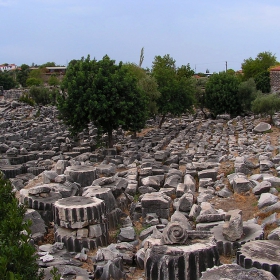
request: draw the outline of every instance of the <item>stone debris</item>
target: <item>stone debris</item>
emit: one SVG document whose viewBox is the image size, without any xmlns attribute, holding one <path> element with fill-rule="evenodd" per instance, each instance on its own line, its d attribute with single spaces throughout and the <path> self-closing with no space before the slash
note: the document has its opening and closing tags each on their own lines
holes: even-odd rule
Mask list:
<svg viewBox="0 0 280 280">
<path fill-rule="evenodd" d="M 76 142 L 71 137 L 70 132 L 57 118 L 58 110 L 50 106 L 32 107 L 8 98 L 18 98 L 19 93 L 7 93 L 0 103 L 0 151 L 1 155 L 0 166 L 6 177 L 10 178 L 21 203 L 26 203 L 29 209 L 26 216 L 33 220 L 32 237 L 35 243 L 43 240 L 48 224 L 54 225 L 55 244 L 42 247 L 40 264 L 48 274 L 52 266 L 57 266 L 64 279 L 71 276 L 82 279 L 124 279 L 135 274 L 135 265 L 144 270 L 146 279 L 180 279 L 184 276 L 193 279 L 207 279 L 206 269 L 219 265 L 219 255 L 232 255 L 239 247 L 241 254 L 237 262 L 244 263 L 241 255 L 247 255 L 243 246 L 264 238 L 263 228 L 267 225 L 279 225 L 280 204 L 278 191 L 280 186 L 280 155 L 269 134 L 272 127 L 253 116 L 239 117 L 220 116 L 215 120 L 204 120 L 198 112 L 196 118 L 187 114 L 179 118 L 167 118 L 161 129 L 157 128 L 154 119 L 147 122 L 152 128 L 143 136 L 133 139 L 121 129 L 114 131 L 113 135 L 116 145 L 112 149 L 96 148 L 98 130 L 91 124 L 77 136 Z M 245 196 L 252 192 L 257 197 L 259 212 L 269 215 L 260 225 L 253 221 L 243 221 L 241 211 L 237 209 L 226 212 L 215 209 L 212 198 L 226 199 L 236 195 Z M 77 266 L 93 258 L 94 270 L 91 275 Z M 221 270 L 229 273 L 223 277 L 228 279 L 235 270 L 243 273 L 242 269 L 228 266 Z M 268 235 L 268 240 L 280 240 L 278 227 Z M 275 265 L 271 263 L 271 273 L 279 278 Z M 95 256 L 89 257 L 88 250 L 97 249 Z M 100 140 L 105 145 L 108 136 L 103 135 Z M 263 279 L 274 279 L 264 274 Z M 215 267 L 209 270 L 209 276 L 212 270 L 219 272 Z M 249 270 L 248 277 L 256 270 Z M 276 124 L 280 116 L 274 118 Z"/>
</svg>

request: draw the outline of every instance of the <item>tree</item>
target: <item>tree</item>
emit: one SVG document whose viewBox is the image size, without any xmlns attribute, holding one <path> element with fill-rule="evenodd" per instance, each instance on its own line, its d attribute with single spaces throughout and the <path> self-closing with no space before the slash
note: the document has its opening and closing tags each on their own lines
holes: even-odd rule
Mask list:
<svg viewBox="0 0 280 280">
<path fill-rule="evenodd" d="M 28 77 L 30 70 L 28 65 L 24 64 L 21 65 L 19 70 L 16 70 L 16 79 L 19 84 L 23 87 L 24 87 L 28 86 L 26 85 L 26 81 Z"/>
<path fill-rule="evenodd" d="M 56 86 L 60 84 L 60 82 L 56 75 L 51 75 L 51 76 L 48 81 L 48 84 L 51 86 Z"/>
<path fill-rule="evenodd" d="M 42 80 L 37 78 L 31 77 L 30 79 L 29 77 L 26 81 L 26 85 L 29 87 L 35 86 L 39 86 L 42 85 L 43 81 L 42 83 Z"/>
<path fill-rule="evenodd" d="M 70 62 L 65 76 L 62 83 L 63 96 L 58 100 L 58 106 L 61 117 L 74 133 L 78 132 L 87 127 L 88 123 L 92 122 L 101 132 L 108 133 L 109 148 L 113 146 L 112 132 L 121 125 L 125 129 L 133 131 L 138 131 L 144 127 L 147 117 L 146 99 L 142 90 L 138 87 L 136 78 L 124 67 L 121 61 L 118 65 L 106 55 L 101 61 L 90 60 L 90 56 L 78 60 L 74 60 Z"/>
<path fill-rule="evenodd" d="M 42 275 L 38 271 L 38 264 L 36 263 L 35 248 L 29 243 L 30 235 L 30 221 L 24 221 L 24 215 L 26 210 L 24 206 L 19 204 L 10 182 L 9 180 L 3 179 L 3 173 L 0 176 L 0 198 L 1 196 L 0 205 L 0 279 L 7 279 L 23 280 L 27 279 L 32 280 L 37 280 L 42 279 Z"/>
<path fill-rule="evenodd" d="M 162 56 L 156 56 L 153 62 L 152 71 L 152 76 L 156 79 L 158 86 L 159 91 L 161 95 L 157 101 L 158 111 L 162 115 L 159 127 L 160 127 L 169 113 L 175 116 L 179 116 L 184 113 L 192 109 L 192 105 L 194 104 L 195 82 L 190 76 L 189 66 L 183 66 L 180 68 L 176 68 L 175 60 L 168 55 Z"/>
<path fill-rule="evenodd" d="M 269 93 L 270 91 L 270 77 L 268 69 L 272 66 L 274 66 L 278 64 L 276 56 L 274 55 L 270 52 L 260 52 L 255 59 L 249 58 L 250 59 L 245 59 L 243 63 L 242 64 L 243 78 L 244 80 L 248 80 L 250 78 L 254 78 L 256 85 L 257 89 L 262 91 L 264 93 Z"/>
<path fill-rule="evenodd" d="M 29 97 L 36 102 L 36 104 L 46 105 L 50 104 L 55 105 L 56 103 L 56 99 L 59 93 L 57 89 L 52 89 L 52 90 L 48 88 L 37 86 L 32 86 L 29 91 Z"/>
<path fill-rule="evenodd" d="M 0 69 L 0 85 L 4 87 L 3 88 L 4 90 L 8 90 L 14 88 L 16 85 L 16 83 L 13 78 L 13 75 L 12 71 L 6 71 L 2 72 Z"/>
<path fill-rule="evenodd" d="M 153 77 L 144 69 L 132 63 L 128 63 L 123 65 L 123 67 L 127 68 L 130 73 L 137 79 L 138 85 L 145 94 L 147 99 L 147 103 L 149 115 L 150 117 L 154 117 L 158 112 L 157 104 L 157 100 L 160 96 L 160 92 L 158 90 L 158 86 L 156 81 L 154 77 Z"/>
<path fill-rule="evenodd" d="M 270 123 L 272 123 L 272 118 L 275 112 L 279 111 L 280 109 L 280 99 L 276 94 L 272 94 L 264 95 L 266 94 L 262 94 L 256 98 L 252 103 L 252 111 L 257 114 L 266 114 L 270 116 Z"/>
<path fill-rule="evenodd" d="M 254 77 L 256 85 L 256 88 L 264 93 L 269 93 L 271 90 L 270 79 L 270 75 L 269 71 L 263 71 L 259 73 Z"/>
<path fill-rule="evenodd" d="M 244 82 L 241 82 L 238 87 L 238 98 L 241 104 L 242 110 L 243 111 L 250 111 L 251 109 L 251 104 L 252 102 L 257 96 L 260 92 L 257 91 L 256 84 L 253 78 L 250 78 L 250 79 Z"/>
<path fill-rule="evenodd" d="M 40 68 L 51 67 L 55 67 L 56 66 L 55 62 L 47 62 L 45 63 L 41 65 L 40 64 Z"/>
<path fill-rule="evenodd" d="M 242 109 L 241 103 L 238 97 L 238 89 L 239 83 L 236 77 L 226 73 L 227 72 L 221 72 L 218 74 L 213 74 L 209 79 L 206 85 L 205 105 L 211 112 L 215 117 L 219 114 L 228 113 L 232 115 L 237 115 L 241 113 Z"/>
<path fill-rule="evenodd" d="M 28 75 L 28 79 L 26 81 L 26 85 L 29 87 L 34 86 L 38 86 L 42 84 L 43 84 L 42 73 L 43 75 L 43 70 L 41 69 L 34 69 L 30 71 Z"/>
<path fill-rule="evenodd" d="M 269 67 L 276 65 L 278 63 L 277 60 L 276 56 L 274 55 L 270 52 L 260 52 L 255 59 L 249 58 L 250 59 L 245 59 L 243 63 L 242 64 L 242 70 L 244 75 L 244 79 L 246 80 L 250 78 L 253 78 L 258 74 L 264 71 L 267 71 Z"/>
</svg>

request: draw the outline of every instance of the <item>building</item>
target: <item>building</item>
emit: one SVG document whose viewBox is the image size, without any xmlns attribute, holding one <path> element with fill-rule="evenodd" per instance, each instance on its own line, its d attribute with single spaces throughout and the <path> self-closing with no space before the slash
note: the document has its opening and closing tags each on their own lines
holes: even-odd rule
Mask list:
<svg viewBox="0 0 280 280">
<path fill-rule="evenodd" d="M 0 71 L 8 71 L 17 69 L 17 66 L 14 64 L 9 64 L 5 63 L 5 64 L 0 65 Z"/>
<path fill-rule="evenodd" d="M 272 67 L 269 69 L 270 73 L 270 78 L 271 92 L 280 92 L 280 65 Z"/>
</svg>

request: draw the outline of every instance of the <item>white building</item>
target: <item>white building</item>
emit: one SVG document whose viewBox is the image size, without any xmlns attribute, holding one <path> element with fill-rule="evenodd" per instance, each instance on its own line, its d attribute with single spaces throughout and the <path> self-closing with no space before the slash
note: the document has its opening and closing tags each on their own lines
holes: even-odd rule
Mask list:
<svg viewBox="0 0 280 280">
<path fill-rule="evenodd" d="M 0 70 L 3 71 L 8 71 L 17 69 L 17 66 L 14 64 L 4 64 L 0 65 Z"/>
</svg>

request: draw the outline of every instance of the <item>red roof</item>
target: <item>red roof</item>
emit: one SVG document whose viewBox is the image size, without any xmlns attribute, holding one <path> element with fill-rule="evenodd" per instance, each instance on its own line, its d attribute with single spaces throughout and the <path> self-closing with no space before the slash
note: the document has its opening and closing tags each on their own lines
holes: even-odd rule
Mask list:
<svg viewBox="0 0 280 280">
<path fill-rule="evenodd" d="M 270 68 L 270 71 L 280 71 L 280 65 L 279 65 L 277 66 L 276 66 L 272 68 Z"/>
</svg>

